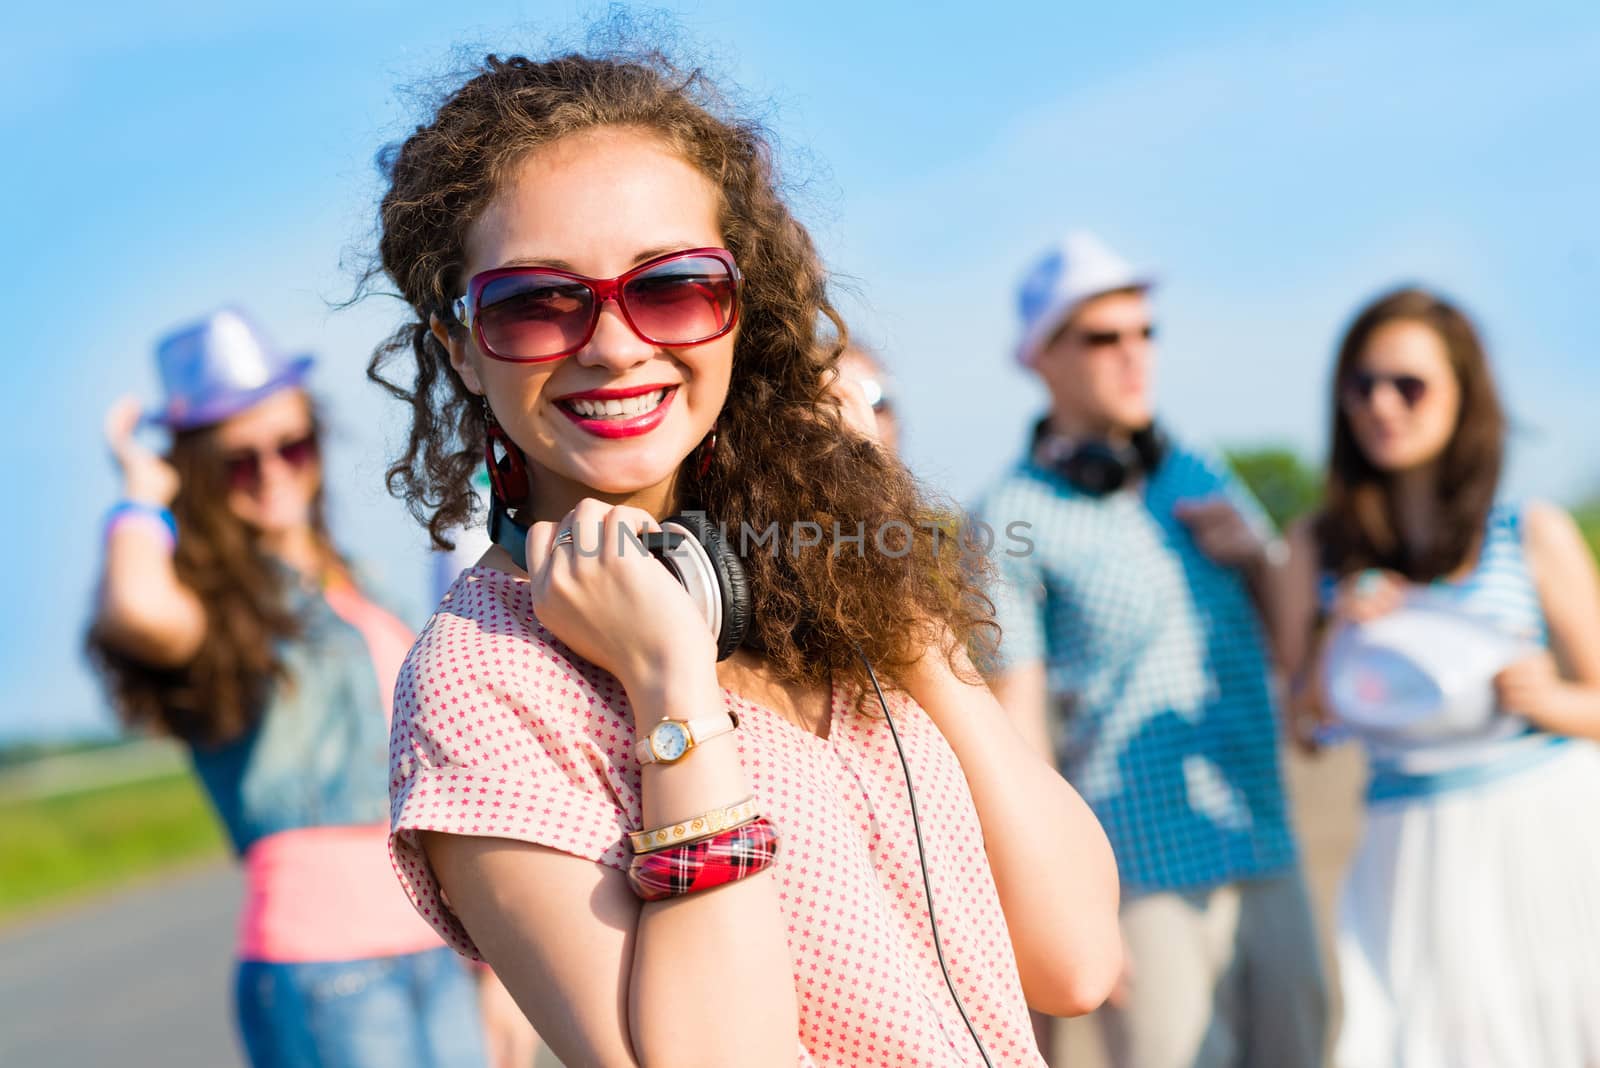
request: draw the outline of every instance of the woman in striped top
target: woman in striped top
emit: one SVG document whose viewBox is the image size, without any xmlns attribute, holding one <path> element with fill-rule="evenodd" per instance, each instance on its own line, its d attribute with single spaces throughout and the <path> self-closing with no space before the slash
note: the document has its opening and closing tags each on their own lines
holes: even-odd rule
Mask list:
<svg viewBox="0 0 1600 1068">
<path fill-rule="evenodd" d="M 1432 293 L 1410 288 L 1386 295 L 1363 310 L 1345 334 L 1335 372 L 1330 467 L 1323 511 L 1295 531 L 1292 603 L 1285 605 L 1283 647 L 1298 670 L 1295 708 L 1321 739 L 1331 722 L 1361 741 L 1371 764 L 1365 830 L 1341 895 L 1337 941 L 1344 1019 L 1334 1059 L 1347 1068 L 1439 1068 L 1477 1065 L 1579 1068 L 1600 1063 L 1600 826 L 1586 816 L 1600 803 L 1600 575 L 1571 517 L 1554 506 L 1497 501 L 1505 422 L 1481 344 L 1466 316 Z"/>
</svg>

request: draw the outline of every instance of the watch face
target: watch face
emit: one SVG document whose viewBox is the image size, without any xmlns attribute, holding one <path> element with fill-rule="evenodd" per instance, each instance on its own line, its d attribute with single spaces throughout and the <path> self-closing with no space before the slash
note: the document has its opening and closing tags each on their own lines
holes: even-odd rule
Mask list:
<svg viewBox="0 0 1600 1068">
<path fill-rule="evenodd" d="M 658 724 L 652 731 L 650 736 L 652 747 L 658 760 L 669 763 L 680 759 L 687 751 L 689 738 L 686 730 L 680 723 L 668 720 Z"/>
</svg>

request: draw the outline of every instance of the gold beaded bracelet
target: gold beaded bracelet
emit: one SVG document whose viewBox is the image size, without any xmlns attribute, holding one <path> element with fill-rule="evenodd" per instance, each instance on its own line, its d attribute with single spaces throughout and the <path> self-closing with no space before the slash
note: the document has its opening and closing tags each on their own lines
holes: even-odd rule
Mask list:
<svg viewBox="0 0 1600 1068">
<path fill-rule="evenodd" d="M 676 824 L 647 831 L 628 832 L 633 851 L 637 854 L 647 853 L 671 846 L 694 842 L 717 835 L 725 830 L 745 824 L 757 818 L 760 814 L 755 797 L 751 796 L 736 804 L 714 810 Z"/>
</svg>

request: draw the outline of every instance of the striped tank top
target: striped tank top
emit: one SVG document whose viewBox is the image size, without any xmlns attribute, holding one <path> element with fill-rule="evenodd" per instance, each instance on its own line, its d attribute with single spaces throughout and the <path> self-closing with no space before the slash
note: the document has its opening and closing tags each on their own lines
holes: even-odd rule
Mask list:
<svg viewBox="0 0 1600 1068">
<path fill-rule="evenodd" d="M 1487 729 L 1456 734 L 1431 732 L 1424 740 L 1412 741 L 1350 729 L 1365 747 L 1372 773 L 1367 793 L 1368 802 L 1396 801 L 1433 795 L 1480 785 L 1528 769 L 1555 755 L 1568 739 L 1536 728 L 1509 708 Z M 1520 505 L 1502 503 L 1490 511 L 1477 565 L 1463 579 L 1440 579 L 1418 590 L 1420 599 L 1488 626 L 1508 638 L 1535 647 L 1548 647 L 1548 633 L 1538 592 L 1524 551 Z M 1337 579 L 1325 574 L 1321 585 L 1325 605 L 1331 602 Z"/>
</svg>

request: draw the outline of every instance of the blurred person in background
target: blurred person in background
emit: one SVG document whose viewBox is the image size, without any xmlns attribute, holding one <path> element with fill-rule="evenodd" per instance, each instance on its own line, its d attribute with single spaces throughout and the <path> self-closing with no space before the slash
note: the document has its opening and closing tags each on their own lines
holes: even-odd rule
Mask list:
<svg viewBox="0 0 1600 1068">
<path fill-rule="evenodd" d="M 103 568 L 88 644 L 125 724 L 169 733 L 189 747 L 193 765 L 244 867 L 246 895 L 237 931 L 236 1021 L 249 1062 L 257 1068 L 295 1068 L 315 1064 L 472 1068 L 486 1062 L 471 978 L 396 886 L 386 851 L 388 719 L 395 675 L 412 639 L 412 630 L 383 607 L 369 577 L 337 551 L 325 523 L 321 426 L 304 384 L 313 358 L 282 354 L 244 315 L 228 308 L 169 335 L 157 349 L 166 402 L 150 419 L 172 432 L 170 451 L 163 457 L 136 441 L 139 403 L 126 397 L 107 414 L 106 435 L 122 475 L 123 495 L 106 519 Z M 498 1023 L 497 1042 L 514 1044 L 523 1022 L 499 984 L 485 976 L 484 1010 Z"/>
<path fill-rule="evenodd" d="M 844 379 L 854 382 L 863 393 L 873 413 L 877 428 L 878 441 L 892 452 L 899 452 L 901 430 L 893 380 L 887 368 L 874 352 L 859 341 L 851 341 L 839 359 L 838 370 Z"/>
<path fill-rule="evenodd" d="M 1049 391 L 1050 412 L 1033 427 L 1020 461 L 985 494 L 975 516 L 996 532 L 1024 522 L 1031 548 L 993 552 L 1000 580 L 993 593 L 1003 634 L 991 681 L 996 695 L 1040 752 L 1050 755 L 1099 816 L 1113 845 L 1123 886 L 1124 981 L 1099 1015 L 1113 1063 L 1125 1068 L 1302 1067 L 1321 1063 L 1327 1012 L 1314 928 L 1289 824 L 1268 652 L 1257 605 L 1272 605 L 1284 549 L 1252 498 L 1221 461 L 1176 441 L 1154 421 L 1152 283 L 1091 235 L 1077 232 L 1046 253 L 1026 276 L 1020 294 L 1023 334 L 1017 355 Z M 1051 1048 L 1051 1021 L 1040 1019 L 1041 1047 Z"/>
<path fill-rule="evenodd" d="M 1294 529 L 1282 644 L 1296 678 L 1296 709 L 1313 727 L 1331 716 L 1363 742 L 1371 767 L 1363 835 L 1343 887 L 1336 936 L 1344 1018 L 1334 1057 L 1340 1068 L 1593 1068 L 1600 1059 L 1600 748 L 1600 574 L 1573 520 L 1556 506 L 1499 497 L 1506 422 L 1481 340 L 1456 306 L 1425 290 L 1403 288 L 1363 307 L 1340 342 L 1332 389 L 1332 438 L 1324 508 Z"/>
</svg>

